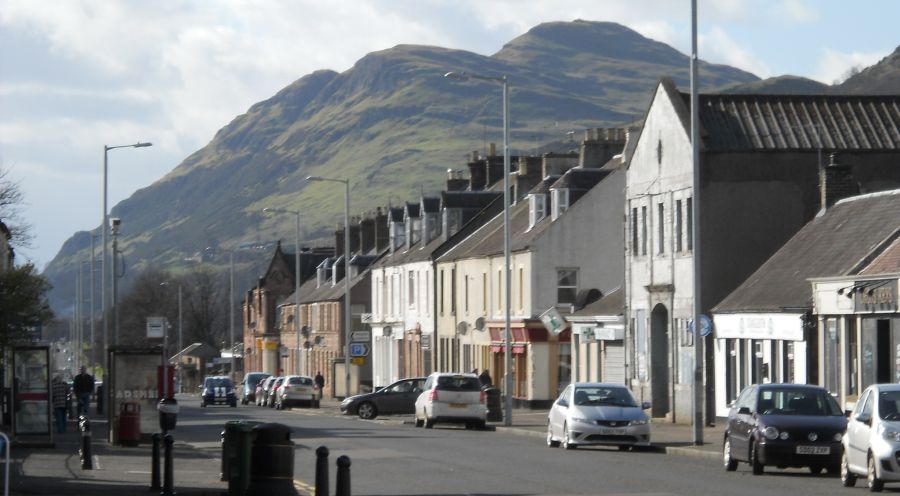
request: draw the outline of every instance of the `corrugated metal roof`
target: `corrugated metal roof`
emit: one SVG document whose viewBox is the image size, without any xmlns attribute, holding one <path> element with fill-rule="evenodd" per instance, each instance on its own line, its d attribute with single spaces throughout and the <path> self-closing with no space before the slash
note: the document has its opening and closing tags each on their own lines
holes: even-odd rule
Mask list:
<svg viewBox="0 0 900 496">
<path fill-rule="evenodd" d="M 823 214 L 809 222 L 740 286 L 714 308 L 714 312 L 721 313 L 779 311 L 785 308 L 812 308 L 812 299 L 810 278 L 853 275 L 866 267 L 889 247 L 900 233 L 900 189 L 854 197 L 838 202 Z"/>
<path fill-rule="evenodd" d="M 879 96 L 829 95 L 766 95 L 700 94 L 700 116 L 704 145 L 707 151 L 747 151 L 836 149 L 849 150 L 900 150 L 900 95 Z M 690 106 L 690 94 L 681 93 L 686 106 Z"/>
</svg>

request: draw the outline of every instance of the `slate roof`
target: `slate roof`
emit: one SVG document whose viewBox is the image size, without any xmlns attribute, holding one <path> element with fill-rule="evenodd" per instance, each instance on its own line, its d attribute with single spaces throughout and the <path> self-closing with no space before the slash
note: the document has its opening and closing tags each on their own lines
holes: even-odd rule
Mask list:
<svg viewBox="0 0 900 496">
<path fill-rule="evenodd" d="M 419 210 L 420 212 L 420 207 L 419 203 L 414 203 L 406 202 L 406 209 L 408 212 L 410 217 L 414 218 L 418 218 L 420 215 Z"/>
<path fill-rule="evenodd" d="M 700 94 L 699 114 L 704 151 L 771 151 L 832 149 L 878 151 L 900 149 L 900 95 L 875 96 L 865 95 L 806 95 Z M 664 78 L 661 83 L 676 105 L 676 110 L 687 133 L 690 125 L 690 93 L 678 93 L 671 79 Z"/>
<path fill-rule="evenodd" d="M 421 201 L 424 207 L 424 211 L 427 213 L 439 212 L 441 200 L 438 198 L 423 197 Z"/>
<path fill-rule="evenodd" d="M 469 208 L 475 208 L 480 209 L 485 207 L 501 195 L 503 192 L 489 191 L 443 191 L 441 194 L 441 208 L 456 209 L 460 208 L 464 209 Z"/>
<path fill-rule="evenodd" d="M 576 311 L 572 315 L 578 317 L 605 316 L 618 316 L 624 314 L 624 297 L 621 288 L 616 289 L 600 298 L 600 299 L 587 305 L 581 309 Z"/>
<path fill-rule="evenodd" d="M 900 273 L 900 238 L 898 238 L 886 249 L 879 255 L 867 266 L 859 273 L 863 275 L 888 274 Z"/>
<path fill-rule="evenodd" d="M 593 169 L 575 168 L 570 169 L 549 188 L 552 189 L 561 189 L 580 190 L 585 191 L 590 189 L 594 186 L 607 175 L 610 171 L 597 168 Z"/>
<path fill-rule="evenodd" d="M 847 198 L 838 202 L 824 213 L 808 223 L 741 285 L 712 310 L 718 313 L 758 312 L 779 312 L 789 308 L 808 309 L 812 307 L 811 278 L 854 275 L 860 273 L 881 255 L 887 255 L 900 235 L 900 189 Z"/>
<path fill-rule="evenodd" d="M 404 207 L 389 207 L 389 221 L 396 222 L 404 222 Z"/>
</svg>

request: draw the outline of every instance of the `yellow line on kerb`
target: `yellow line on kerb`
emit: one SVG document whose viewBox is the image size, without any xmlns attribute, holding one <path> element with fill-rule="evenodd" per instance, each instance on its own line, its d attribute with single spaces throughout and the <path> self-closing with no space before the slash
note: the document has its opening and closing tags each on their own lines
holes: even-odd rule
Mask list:
<svg viewBox="0 0 900 496">
<path fill-rule="evenodd" d="M 299 491 L 308 496 L 313 496 L 315 492 L 315 487 L 304 482 L 299 480 L 293 480 L 295 489 Z"/>
</svg>

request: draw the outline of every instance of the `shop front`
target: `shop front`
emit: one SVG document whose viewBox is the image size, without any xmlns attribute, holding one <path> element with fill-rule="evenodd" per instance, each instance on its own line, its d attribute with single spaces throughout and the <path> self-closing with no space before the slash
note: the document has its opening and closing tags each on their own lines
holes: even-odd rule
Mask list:
<svg viewBox="0 0 900 496">
<path fill-rule="evenodd" d="M 807 364 L 816 362 L 807 350 L 816 350 L 815 343 L 804 339 L 807 334 L 814 338 L 815 333 L 804 333 L 807 320 L 804 313 L 748 313 L 714 314 L 715 346 L 715 413 L 718 418 L 728 416 L 729 406 L 744 388 L 751 384 L 770 383 L 816 383 L 809 377 Z"/>
<path fill-rule="evenodd" d="M 524 322 L 520 321 L 511 323 L 511 372 L 513 376 L 513 398 L 516 405 L 531 408 L 542 408 L 549 407 L 560 393 L 560 385 L 565 386 L 571 381 L 572 360 L 571 355 L 571 330 L 566 330 L 557 335 L 550 334 L 540 321 L 530 319 Z M 491 370 L 499 372 L 494 376 L 494 385 L 504 386 L 506 343 L 504 337 L 504 323 L 493 321 L 486 324 L 490 334 Z"/>
</svg>

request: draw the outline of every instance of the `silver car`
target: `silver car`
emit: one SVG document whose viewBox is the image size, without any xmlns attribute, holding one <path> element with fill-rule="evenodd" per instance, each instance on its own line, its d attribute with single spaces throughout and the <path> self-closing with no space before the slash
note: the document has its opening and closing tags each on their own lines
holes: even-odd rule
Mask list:
<svg viewBox="0 0 900 496">
<path fill-rule="evenodd" d="M 885 482 L 900 482 L 900 464 L 895 456 L 900 450 L 900 384 L 876 384 L 866 388 L 849 418 L 846 432 L 843 438 L 843 452 L 840 471 L 842 483 L 846 488 L 854 486 L 858 477 L 866 476 L 868 488 L 872 491 L 877 492 L 882 490 Z"/>
<path fill-rule="evenodd" d="M 599 383 L 575 383 L 567 386 L 551 408 L 548 418 L 547 445 L 551 447 L 562 445 L 565 449 L 572 449 L 582 445 L 606 445 L 617 446 L 621 450 L 626 450 L 633 446 L 650 446 L 650 417 L 643 411 L 650 408 L 650 403 L 639 404 L 628 389 L 622 385 Z"/>
</svg>

